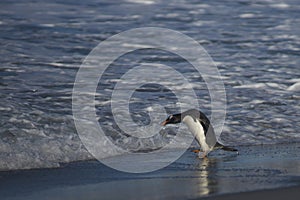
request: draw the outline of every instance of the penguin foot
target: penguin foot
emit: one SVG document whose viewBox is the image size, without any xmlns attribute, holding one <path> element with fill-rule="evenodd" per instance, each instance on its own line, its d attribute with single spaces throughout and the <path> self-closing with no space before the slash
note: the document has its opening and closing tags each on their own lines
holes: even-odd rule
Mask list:
<svg viewBox="0 0 300 200">
<path fill-rule="evenodd" d="M 192 151 L 192 152 L 197 153 L 203 152 L 200 150 L 202 149 L 195 149 L 193 150 Z"/>
<path fill-rule="evenodd" d="M 205 152 L 199 151 L 198 156 L 200 159 L 204 159 L 208 158 L 208 152 Z"/>
</svg>

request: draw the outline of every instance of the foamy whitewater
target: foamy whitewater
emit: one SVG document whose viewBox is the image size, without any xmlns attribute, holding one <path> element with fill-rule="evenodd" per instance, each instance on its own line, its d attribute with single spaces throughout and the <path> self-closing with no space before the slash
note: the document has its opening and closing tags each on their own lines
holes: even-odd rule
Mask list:
<svg viewBox="0 0 300 200">
<path fill-rule="evenodd" d="M 300 8 L 297 0 L 219 1 L 195 1 L 185 0 L 171 1 L 149 0 L 145 1 L 135 0 L 100 1 L 88 0 L 83 2 L 42 0 L 38 1 L 15 2 L 0 1 L 1 54 L 0 83 L 0 170 L 8 170 L 55 167 L 63 163 L 93 158 L 82 144 L 75 128 L 72 112 L 72 91 L 76 74 L 82 62 L 92 49 L 102 41 L 115 34 L 133 28 L 148 26 L 168 28 L 179 31 L 198 41 L 208 52 L 217 65 L 226 89 L 227 101 L 227 115 L 221 139 L 224 143 L 234 146 L 299 142 L 300 138 Z M 172 53 L 154 49 L 143 49 L 123 55 L 111 65 L 99 82 L 95 98 L 97 119 L 109 138 L 117 145 L 132 152 L 146 152 L 161 148 L 170 142 L 178 132 L 189 133 L 184 126 L 173 126 L 161 128 L 158 123 L 167 117 L 165 111 L 169 114 L 178 112 L 180 107 L 173 92 L 163 85 L 172 84 L 178 93 L 185 94 L 186 88 L 167 74 L 151 74 L 151 76 L 162 76 L 161 81 L 156 84 L 148 84 L 137 89 L 131 97 L 129 108 L 133 121 L 142 127 L 147 125 L 153 137 L 144 139 L 137 139 L 119 130 L 112 115 L 110 98 L 114 87 L 123 74 L 142 63 L 167 65 L 175 69 L 187 79 L 197 95 L 201 111 L 211 116 L 210 97 L 204 80 L 187 61 Z M 177 148 L 185 147 L 186 140 L 182 139 Z M 115 153 L 110 149 L 106 149 L 108 158 Z M 132 122 L 126 118 L 125 122 L 129 128 Z M 157 112 L 157 106 L 164 108 Z M 184 104 L 189 105 L 188 97 Z M 125 114 L 119 111 L 121 118 Z M 122 44 L 127 47 L 132 44 Z"/>
</svg>

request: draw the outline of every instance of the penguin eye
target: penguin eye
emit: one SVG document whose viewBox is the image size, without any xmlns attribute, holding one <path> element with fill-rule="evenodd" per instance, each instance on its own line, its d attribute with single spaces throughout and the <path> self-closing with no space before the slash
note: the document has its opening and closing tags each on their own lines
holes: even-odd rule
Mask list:
<svg viewBox="0 0 300 200">
<path fill-rule="evenodd" d="M 173 117 L 173 115 L 170 115 L 169 118 L 170 121 Z"/>
</svg>

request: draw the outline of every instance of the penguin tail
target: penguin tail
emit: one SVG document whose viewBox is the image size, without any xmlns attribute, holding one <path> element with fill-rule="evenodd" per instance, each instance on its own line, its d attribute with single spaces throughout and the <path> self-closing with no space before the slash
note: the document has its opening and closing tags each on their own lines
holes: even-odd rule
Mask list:
<svg viewBox="0 0 300 200">
<path fill-rule="evenodd" d="M 226 146 L 217 142 L 215 146 L 216 148 L 221 149 L 225 151 L 239 152 L 238 151 L 238 150 L 232 147 Z"/>
<path fill-rule="evenodd" d="M 223 145 L 222 150 L 227 151 L 238 152 L 238 150 L 232 147 L 224 146 Z"/>
</svg>

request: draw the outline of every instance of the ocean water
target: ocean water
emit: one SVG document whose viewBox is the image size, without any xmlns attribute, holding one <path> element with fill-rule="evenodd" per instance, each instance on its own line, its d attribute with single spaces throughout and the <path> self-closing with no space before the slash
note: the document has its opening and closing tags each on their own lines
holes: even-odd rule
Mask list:
<svg viewBox="0 0 300 200">
<path fill-rule="evenodd" d="M 227 99 L 226 119 L 221 138 L 224 143 L 237 146 L 248 145 L 300 142 L 300 6 L 296 0 L 241 0 L 237 1 L 221 0 L 212 1 L 186 0 L 163 1 L 159 0 L 118 0 L 114 1 L 104 0 L 91 0 L 76 2 L 67 0 L 15 1 L 0 1 L 0 42 L 1 46 L 0 89 L 0 170 L 8 170 L 43 167 L 57 167 L 62 163 L 93 158 L 81 142 L 75 127 L 72 112 L 72 92 L 76 74 L 82 62 L 94 47 L 109 37 L 132 28 L 147 27 L 157 27 L 166 28 L 182 32 L 197 41 L 205 48 L 217 65 L 225 86 Z M 109 137 L 117 144 L 133 151 L 147 151 L 158 148 L 168 143 L 178 131 L 187 131 L 184 127 L 179 130 L 175 127 L 162 129 L 153 137 L 142 141 L 122 133 L 114 123 L 110 104 L 110 100 L 116 81 L 127 71 L 143 63 L 151 64 L 155 66 L 159 64 L 171 66 L 185 76 L 193 87 L 199 99 L 200 109 L 209 116 L 211 112 L 209 92 L 204 81 L 188 62 L 175 54 L 155 49 L 144 49 L 128 53 L 114 61 L 98 84 L 95 100 L 98 123 L 104 127 Z M 156 84 L 143 85 L 133 93 L 129 106 L 133 121 L 142 126 L 151 125 L 152 117 L 162 121 L 166 116 L 153 113 L 157 105 L 165 109 L 169 114 L 179 112 L 175 94 L 166 88 L 163 84 L 175 84 L 181 94 L 186 91 L 167 73 L 161 73 L 162 80 Z M 153 128 L 159 128 L 154 123 Z"/>
</svg>

